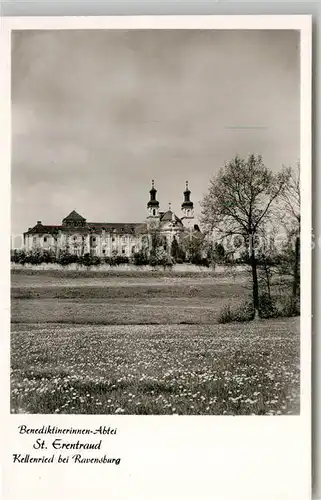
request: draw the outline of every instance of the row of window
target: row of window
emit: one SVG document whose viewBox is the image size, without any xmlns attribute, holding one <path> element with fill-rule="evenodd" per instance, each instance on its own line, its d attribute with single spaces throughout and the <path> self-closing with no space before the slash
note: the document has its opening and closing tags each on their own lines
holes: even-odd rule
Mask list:
<svg viewBox="0 0 321 500">
<path fill-rule="evenodd" d="M 113 232 L 118 232 L 127 233 L 132 232 L 134 231 L 134 227 L 120 228 L 117 229 L 112 227 L 113 228 L 109 228 L 101 227 L 96 229 L 100 229 L 104 231 Z"/>
<path fill-rule="evenodd" d="M 121 252 L 124 256 L 126 253 L 126 247 L 122 247 L 122 250 Z M 134 254 L 136 250 L 135 246 L 134 245 L 131 249 L 131 253 Z M 102 252 L 102 254 L 106 254 L 106 249 L 103 249 Z"/>
<path fill-rule="evenodd" d="M 122 249 L 122 254 L 126 254 L 126 247 L 123 246 Z M 131 251 L 133 254 L 136 251 L 135 246 L 132 246 Z M 33 237 L 33 242 L 36 243 L 37 238 L 35 237 Z M 106 249 L 103 249 L 102 252 L 104 254 L 106 253 Z M 47 242 L 47 237 L 44 237 L 44 242 Z M 74 241 L 76 241 L 77 237 L 74 237 Z M 115 241 L 115 238 L 112 238 L 112 241 Z"/>
<path fill-rule="evenodd" d="M 43 239 L 44 242 L 46 242 L 48 241 L 48 237 L 46 236 L 44 236 Z M 33 242 L 36 243 L 37 239 L 36 235 L 34 238 L 33 236 Z M 112 242 L 115 242 L 117 238 L 113 237 L 111 238 Z M 75 236 L 73 238 L 74 241 L 77 241 L 79 237 Z M 96 242 L 96 237 L 93 237 L 92 240 L 92 242 Z M 122 241 L 126 241 L 126 237 L 122 237 Z"/>
<path fill-rule="evenodd" d="M 91 241 L 94 243 L 97 242 L 97 238 L 96 237 L 92 237 Z M 128 239 L 126 237 L 122 237 L 122 241 L 124 242 Z M 112 242 L 115 242 L 116 240 L 115 236 L 114 238 L 113 236 L 111 239 Z M 74 239 L 75 242 L 78 239 L 75 235 L 73 239 Z"/>
<path fill-rule="evenodd" d="M 125 255 L 126 255 L 126 249 L 124 246 L 121 251 L 122 254 Z M 131 252 L 133 255 L 136 251 L 136 249 L 134 245 L 131 250 Z M 104 256 L 107 253 L 105 248 L 104 250 L 103 248 L 102 253 Z"/>
<path fill-rule="evenodd" d="M 36 243 L 37 241 L 37 237 L 35 237 L 37 236 L 33 237 L 33 243 Z M 44 242 L 47 242 L 48 241 L 48 237 L 45 236 L 43 239 Z"/>
<path fill-rule="evenodd" d="M 97 238 L 96 237 L 92 237 L 91 241 L 94 242 L 98 241 L 97 240 Z M 124 235 L 122 238 L 122 241 L 126 241 L 127 238 Z M 114 238 L 113 236 L 111 239 L 112 242 L 115 242 L 116 240 L 115 236 Z M 74 237 L 74 240 L 78 239 L 76 238 L 78 237 Z"/>
</svg>

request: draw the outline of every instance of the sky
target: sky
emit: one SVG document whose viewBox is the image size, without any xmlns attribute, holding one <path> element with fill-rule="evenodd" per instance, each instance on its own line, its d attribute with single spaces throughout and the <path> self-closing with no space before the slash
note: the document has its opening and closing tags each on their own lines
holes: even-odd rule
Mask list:
<svg viewBox="0 0 321 500">
<path fill-rule="evenodd" d="M 209 180 L 225 162 L 237 155 L 245 157 L 252 153 L 261 154 L 266 165 L 276 172 L 283 165 L 293 165 L 299 161 L 300 127 L 300 78 L 299 33 L 295 31 L 253 30 L 144 30 L 96 30 L 26 31 L 12 32 L 12 234 L 20 234 L 41 220 L 43 224 L 60 224 L 62 219 L 74 209 L 91 222 L 142 222 L 146 217 L 151 179 L 154 179 L 161 210 L 167 210 L 170 202 L 173 210 L 179 215 L 186 179 L 188 181 L 197 216 L 200 210 L 199 205 L 208 188 Z"/>
</svg>

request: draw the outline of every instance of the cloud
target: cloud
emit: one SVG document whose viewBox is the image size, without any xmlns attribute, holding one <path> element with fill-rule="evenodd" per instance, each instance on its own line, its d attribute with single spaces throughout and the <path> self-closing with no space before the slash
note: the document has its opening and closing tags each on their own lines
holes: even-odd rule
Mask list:
<svg viewBox="0 0 321 500">
<path fill-rule="evenodd" d="M 261 153 L 270 168 L 279 169 L 282 163 L 290 164 L 297 161 L 299 154 L 299 56 L 298 33 L 291 31 L 146 31 L 22 31 L 13 33 L 12 72 L 12 211 L 13 232 L 21 232 L 38 220 L 55 223 L 74 208 L 90 220 L 141 220 L 145 217 L 151 178 L 155 177 L 161 202 L 167 207 L 168 200 L 179 211 L 185 179 L 189 180 L 195 202 L 200 200 L 206 189 L 209 177 L 227 160 L 235 154 Z M 230 128 L 239 125 L 258 128 L 240 129 Z"/>
</svg>

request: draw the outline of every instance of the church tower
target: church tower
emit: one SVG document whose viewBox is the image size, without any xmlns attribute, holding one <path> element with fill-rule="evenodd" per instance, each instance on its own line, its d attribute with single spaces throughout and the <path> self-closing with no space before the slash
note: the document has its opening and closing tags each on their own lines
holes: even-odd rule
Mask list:
<svg viewBox="0 0 321 500">
<path fill-rule="evenodd" d="M 186 181 L 186 188 L 183 194 L 184 194 L 184 200 L 181 206 L 181 209 L 183 213 L 183 215 L 181 219 L 185 227 L 192 228 L 193 223 L 194 219 L 194 207 L 193 203 L 190 199 L 191 192 L 188 187 L 188 181 Z"/>
<path fill-rule="evenodd" d="M 152 180 L 152 186 L 150 192 L 150 199 L 147 204 L 148 216 L 148 220 L 158 220 L 159 216 L 159 203 L 156 199 L 156 195 L 157 191 L 154 186 L 154 180 Z"/>
</svg>

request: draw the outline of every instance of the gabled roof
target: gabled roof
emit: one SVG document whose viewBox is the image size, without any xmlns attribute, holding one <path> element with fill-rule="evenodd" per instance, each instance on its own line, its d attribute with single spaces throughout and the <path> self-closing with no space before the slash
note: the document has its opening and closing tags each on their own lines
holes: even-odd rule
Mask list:
<svg viewBox="0 0 321 500">
<path fill-rule="evenodd" d="M 135 232 L 136 228 L 142 225 L 140 224 L 142 223 L 124 223 L 96 222 L 88 222 L 87 227 L 93 230 L 104 230 L 108 232 L 115 232 L 120 233 L 118 232 L 124 233 L 126 234 Z"/>
<path fill-rule="evenodd" d="M 174 220 L 177 222 L 181 222 L 181 220 L 170 210 L 167 211 L 161 215 L 160 220 L 161 221 L 169 221 L 173 220 L 173 214 L 174 216 Z"/>
<path fill-rule="evenodd" d="M 135 229 L 135 233 L 138 234 L 143 234 L 147 232 L 147 224 L 145 223 L 138 223 L 140 224 L 136 224 Z"/>
<path fill-rule="evenodd" d="M 86 219 L 79 214 L 74 210 L 71 213 L 63 219 L 64 220 L 70 220 L 85 221 Z"/>
<path fill-rule="evenodd" d="M 56 234 L 60 231 L 74 233 L 83 233 L 100 232 L 104 229 L 107 233 L 129 234 L 141 233 L 146 231 L 146 224 L 142 223 L 128 223 L 90 222 L 82 226 L 75 227 L 71 226 L 60 225 L 56 226 L 49 225 L 45 225 L 38 223 L 33 227 L 23 234 Z"/>
<path fill-rule="evenodd" d="M 63 225 L 59 227 L 59 230 L 65 233 L 71 233 L 75 234 L 76 233 L 80 233 L 89 234 L 89 228 L 86 226 L 79 226 L 75 227 L 71 226 L 65 226 Z"/>
<path fill-rule="evenodd" d="M 61 226 L 45 225 L 40 224 L 42 223 L 37 223 L 34 227 L 30 229 L 26 232 L 23 234 L 57 234 Z"/>
</svg>

